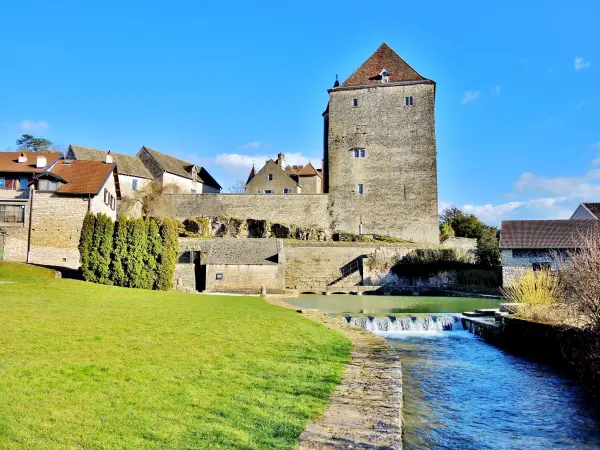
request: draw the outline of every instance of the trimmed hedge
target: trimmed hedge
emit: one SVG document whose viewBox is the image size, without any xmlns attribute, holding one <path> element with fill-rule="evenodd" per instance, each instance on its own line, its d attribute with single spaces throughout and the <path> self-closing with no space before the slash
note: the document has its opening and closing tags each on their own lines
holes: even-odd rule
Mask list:
<svg viewBox="0 0 600 450">
<path fill-rule="evenodd" d="M 178 251 L 177 226 L 173 219 L 165 218 L 163 222 L 153 218 L 128 219 L 121 216 L 115 224 L 108 216 L 101 213 L 96 216 L 88 212 L 84 219 L 79 245 L 81 272 L 85 281 L 136 288 L 168 290 L 172 288 L 172 280 Z"/>
</svg>

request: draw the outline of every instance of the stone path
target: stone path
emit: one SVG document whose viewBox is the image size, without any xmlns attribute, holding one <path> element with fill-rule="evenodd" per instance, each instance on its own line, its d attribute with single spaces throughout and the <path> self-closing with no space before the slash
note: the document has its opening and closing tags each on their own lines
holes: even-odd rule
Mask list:
<svg viewBox="0 0 600 450">
<path fill-rule="evenodd" d="M 329 407 L 321 418 L 309 424 L 300 437 L 298 449 L 402 449 L 402 375 L 400 361 L 395 353 L 384 339 L 361 329 L 347 324 L 343 319 L 334 318 L 315 310 L 302 310 L 302 314 L 309 319 L 320 322 L 329 328 L 340 331 L 348 337 L 353 344 L 352 359 L 346 369 L 341 383 L 331 396 Z M 280 306 L 296 309 L 277 298 L 268 298 L 267 301 Z"/>
</svg>

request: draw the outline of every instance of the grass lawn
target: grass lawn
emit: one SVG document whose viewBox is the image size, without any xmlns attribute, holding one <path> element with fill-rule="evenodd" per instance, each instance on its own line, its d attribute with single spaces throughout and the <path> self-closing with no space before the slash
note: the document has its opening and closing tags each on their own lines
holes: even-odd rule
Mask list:
<svg viewBox="0 0 600 450">
<path fill-rule="evenodd" d="M 0 263 L 0 280 L 20 282 L 0 285 L 0 449 L 48 448 L 293 448 L 306 424 L 325 410 L 328 396 L 339 382 L 352 347 L 346 338 L 293 312 L 270 305 L 260 298 L 195 295 L 171 292 L 167 293 L 104 286 L 71 280 L 52 280 L 53 272 L 21 265 Z"/>
</svg>

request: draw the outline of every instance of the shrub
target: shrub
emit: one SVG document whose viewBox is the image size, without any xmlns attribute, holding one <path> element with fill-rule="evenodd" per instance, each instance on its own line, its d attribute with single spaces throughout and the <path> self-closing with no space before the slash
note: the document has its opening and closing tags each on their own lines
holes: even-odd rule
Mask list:
<svg viewBox="0 0 600 450">
<path fill-rule="evenodd" d="M 499 242 L 497 236 L 497 229 L 494 227 L 484 226 L 481 232 L 481 236 L 477 239 L 477 249 L 476 254 L 478 263 L 487 266 L 495 266 L 500 265 L 501 259 L 501 251 L 499 247 Z"/>
<path fill-rule="evenodd" d="M 127 238 L 127 255 L 125 259 L 125 270 L 128 282 L 127 283 L 128 286 L 138 288 L 144 286 L 144 259 L 146 251 L 147 235 L 145 224 L 142 218 L 129 220 L 127 224 L 128 235 Z"/>
<path fill-rule="evenodd" d="M 182 223 L 185 230 L 186 236 L 193 236 L 210 237 L 211 233 L 211 228 L 209 219 L 205 217 L 198 217 L 194 218 L 187 219 Z"/>
<path fill-rule="evenodd" d="M 126 274 L 124 266 L 127 255 L 127 238 L 128 234 L 127 223 L 128 221 L 126 217 L 119 217 L 115 226 L 115 229 L 113 241 L 113 246 L 111 268 L 111 278 L 114 285 L 121 286 L 128 286 L 128 278 Z"/>
<path fill-rule="evenodd" d="M 549 270 L 534 271 L 531 269 L 527 269 L 519 274 L 508 287 L 501 289 L 504 296 L 511 302 L 523 304 L 518 309 L 519 315 L 530 319 L 546 321 L 553 321 L 557 312 L 558 296 L 558 277 Z"/>
<path fill-rule="evenodd" d="M 152 289 L 156 284 L 157 276 L 157 272 L 163 248 L 162 240 L 160 234 L 160 230 L 158 225 L 156 219 L 152 218 L 148 220 L 147 254 L 146 263 L 146 271 L 148 275 L 147 281 L 149 285 L 148 289 Z"/>
<path fill-rule="evenodd" d="M 95 226 L 95 216 L 90 211 L 85 215 L 80 236 L 79 246 L 80 258 L 80 268 L 83 278 L 87 281 L 93 281 L 93 271 L 90 270 L 90 254 L 93 243 L 93 237 Z"/>
<path fill-rule="evenodd" d="M 178 254 L 178 235 L 176 222 L 166 216 L 160 228 L 160 237 L 161 235 L 163 249 L 161 258 L 157 268 L 156 289 L 164 290 L 168 290 L 172 288 L 173 276 Z"/>
<path fill-rule="evenodd" d="M 111 257 L 113 246 L 114 222 L 107 215 L 100 213 L 96 219 L 97 229 L 96 231 L 99 235 L 100 243 L 98 249 L 97 264 L 96 271 L 98 283 L 111 285 L 113 283 L 110 275 Z"/>
<path fill-rule="evenodd" d="M 443 222 L 441 222 L 439 226 L 440 230 L 440 241 L 444 241 L 450 237 L 454 237 L 455 235 L 454 229 L 452 228 L 450 224 Z"/>
</svg>

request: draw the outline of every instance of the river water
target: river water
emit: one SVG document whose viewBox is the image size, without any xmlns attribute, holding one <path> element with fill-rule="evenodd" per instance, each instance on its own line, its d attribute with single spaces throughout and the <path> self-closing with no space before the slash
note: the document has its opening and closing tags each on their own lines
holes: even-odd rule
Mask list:
<svg viewBox="0 0 600 450">
<path fill-rule="evenodd" d="M 398 297 L 314 296 L 286 300 L 296 306 L 317 308 L 325 312 L 341 314 L 354 324 L 385 337 L 399 355 L 403 369 L 404 411 L 404 444 L 406 449 L 511 449 L 600 448 L 600 410 L 596 401 L 580 386 L 546 366 L 506 353 L 462 329 L 459 313 L 466 310 L 495 307 L 498 302 L 493 300 L 419 297 Z M 395 313 L 391 318 L 385 315 Z"/>
</svg>

